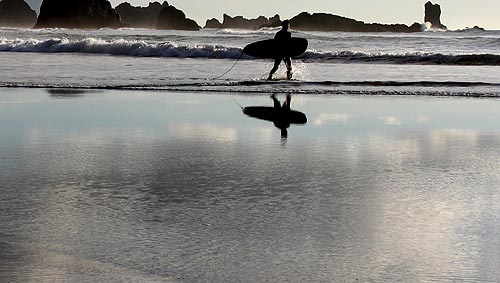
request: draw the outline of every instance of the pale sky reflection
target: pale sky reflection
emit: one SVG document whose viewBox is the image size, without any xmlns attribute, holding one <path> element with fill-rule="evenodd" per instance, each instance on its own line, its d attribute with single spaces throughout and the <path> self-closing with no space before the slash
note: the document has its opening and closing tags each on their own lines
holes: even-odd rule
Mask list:
<svg viewBox="0 0 500 283">
<path fill-rule="evenodd" d="M 417 122 L 422 123 L 426 123 L 431 121 L 431 117 L 427 116 L 421 116 L 417 117 Z"/>
<path fill-rule="evenodd" d="M 222 127 L 216 124 L 208 123 L 202 123 L 198 124 L 190 123 L 179 123 L 175 124 L 169 124 L 168 129 L 177 136 L 185 138 L 190 138 L 194 137 L 229 141 L 236 141 L 238 136 L 236 129 L 227 127 Z"/>
<path fill-rule="evenodd" d="M 378 118 L 383 121 L 385 125 L 387 125 L 398 126 L 402 124 L 402 121 L 398 118 L 400 117 L 392 116 L 385 116 Z"/>
<path fill-rule="evenodd" d="M 470 204 L 469 195 L 460 194 L 460 184 L 454 183 L 450 177 L 424 165 L 426 158 L 433 158 L 424 153 L 431 143 L 432 148 L 443 149 L 453 145 L 457 139 L 472 146 L 476 145 L 479 137 L 476 131 L 465 129 L 436 129 L 408 139 L 404 135 L 391 138 L 383 135 L 374 135 L 369 137 L 369 150 L 373 153 L 372 158 L 381 163 L 382 175 L 374 180 L 374 214 L 373 249 L 382 250 L 386 247 L 391 246 L 391 253 L 380 253 L 374 261 L 398 263 L 391 268 L 401 269 L 408 276 L 405 280 L 420 280 L 417 274 L 410 272 L 419 266 L 426 266 L 430 273 L 439 274 L 454 273 L 458 262 L 471 260 L 471 256 L 477 254 L 476 246 L 469 246 L 458 249 L 456 245 L 463 240 L 457 230 L 469 219 L 474 219 L 477 207 Z M 408 164 L 417 164 L 411 173 L 402 171 Z M 469 156 L 454 158 L 476 159 L 475 153 L 470 151 Z M 441 191 L 429 190 L 437 184 L 443 187 Z M 376 272 L 383 277 L 389 270 L 381 269 Z M 384 263 L 376 266 L 385 267 Z"/>
<path fill-rule="evenodd" d="M 351 116 L 346 114 L 340 113 L 320 113 L 314 120 L 314 125 L 320 126 L 325 124 L 332 123 L 345 123 L 351 120 Z"/>
<path fill-rule="evenodd" d="M 432 144 L 434 148 L 442 148 L 446 147 L 450 144 L 457 140 L 464 141 L 471 145 L 476 145 L 478 140 L 478 135 L 477 131 L 468 129 L 460 129 L 436 129 L 431 131 L 430 135 Z"/>
</svg>

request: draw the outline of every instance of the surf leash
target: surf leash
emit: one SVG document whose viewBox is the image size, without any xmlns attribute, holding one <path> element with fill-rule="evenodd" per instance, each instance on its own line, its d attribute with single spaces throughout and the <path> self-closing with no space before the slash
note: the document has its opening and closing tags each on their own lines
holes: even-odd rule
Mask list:
<svg viewBox="0 0 500 283">
<path fill-rule="evenodd" d="M 240 55 L 236 61 L 226 72 L 219 76 L 211 79 L 212 80 L 219 79 L 221 78 L 228 73 L 235 67 L 238 62 L 242 57 L 244 53 L 244 51 L 242 51 Z"/>
<path fill-rule="evenodd" d="M 244 107 L 233 97 L 232 98 L 233 100 L 243 111 Z"/>
</svg>

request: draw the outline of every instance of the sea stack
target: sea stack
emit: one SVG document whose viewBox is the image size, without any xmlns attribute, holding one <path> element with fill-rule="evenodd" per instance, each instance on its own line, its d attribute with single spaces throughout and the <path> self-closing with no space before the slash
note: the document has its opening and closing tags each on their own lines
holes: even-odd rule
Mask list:
<svg viewBox="0 0 500 283">
<path fill-rule="evenodd" d="M 191 30 L 196 31 L 200 29 L 198 25 L 194 20 L 187 18 L 183 11 L 178 9 L 173 6 L 169 5 L 169 6 L 163 8 L 158 16 L 156 28 L 158 29 L 171 30 Z"/>
<path fill-rule="evenodd" d="M 31 9 L 29 5 L 23 0 L 0 0 L 0 26 L 7 27 L 21 27 L 30 28 L 34 26 L 37 20 L 37 15 L 35 11 Z"/>
<path fill-rule="evenodd" d="M 130 27 L 134 28 L 138 28 L 155 29 L 157 24 L 158 17 L 162 9 L 169 6 L 168 2 L 164 1 L 161 5 L 159 2 L 150 2 L 147 7 L 136 7 L 127 2 L 122 3 L 115 7 L 115 11 L 120 15 L 120 19 L 122 23 Z"/>
<path fill-rule="evenodd" d="M 431 24 L 431 28 L 447 30 L 447 27 L 441 23 L 440 17 L 441 15 L 441 9 L 439 4 L 434 4 L 430 1 L 429 1 L 424 5 L 425 9 L 424 22 L 429 23 Z"/>
<path fill-rule="evenodd" d="M 37 24 L 36 24 L 35 28 L 103 28 L 107 27 L 112 28 L 117 28 L 122 26 L 118 15 L 112 7 L 109 1 L 105 0 L 80 0 L 76 1 L 72 0 L 44 0 L 41 6 Z"/>
</svg>

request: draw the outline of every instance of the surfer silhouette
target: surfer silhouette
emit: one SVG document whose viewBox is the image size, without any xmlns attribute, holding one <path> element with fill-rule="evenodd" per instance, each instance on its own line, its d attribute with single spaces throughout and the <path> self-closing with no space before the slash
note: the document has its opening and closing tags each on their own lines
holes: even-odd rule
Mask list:
<svg viewBox="0 0 500 283">
<path fill-rule="evenodd" d="M 286 46 L 291 38 L 291 33 L 288 31 L 289 27 L 289 21 L 285 19 L 282 23 L 282 29 L 276 33 L 274 39 L 278 42 L 278 46 L 283 50 Z M 274 59 L 274 65 L 271 71 L 270 71 L 268 79 L 271 80 L 273 75 L 278 69 L 281 62 L 282 61 L 284 62 L 287 69 L 287 78 L 289 81 L 292 77 L 292 74 L 291 57 L 280 56 L 275 58 Z"/>
<path fill-rule="evenodd" d="M 286 97 L 286 99 L 283 103 L 283 105 L 281 105 L 279 101 L 276 97 L 275 94 L 274 94 L 270 96 L 273 101 L 274 105 L 274 109 L 276 110 L 277 114 L 273 122 L 274 125 L 281 130 L 281 137 L 286 139 L 288 134 L 287 130 L 290 126 L 290 120 L 288 117 L 290 110 L 291 99 L 291 95 L 289 93 Z"/>
</svg>

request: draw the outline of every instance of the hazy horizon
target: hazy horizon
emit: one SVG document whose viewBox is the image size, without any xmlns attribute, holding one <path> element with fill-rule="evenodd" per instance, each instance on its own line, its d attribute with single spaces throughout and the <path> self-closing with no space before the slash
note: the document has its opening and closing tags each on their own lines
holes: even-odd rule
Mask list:
<svg viewBox="0 0 500 283">
<path fill-rule="evenodd" d="M 284 19 L 293 17 L 301 12 L 319 13 L 321 12 L 334 14 L 370 23 L 382 23 L 387 24 L 400 23 L 410 25 L 415 22 L 422 23 L 424 15 L 424 4 L 428 1 L 422 0 L 393 1 L 389 0 L 374 1 L 358 0 L 338 0 L 327 3 L 316 0 L 305 2 L 296 0 L 273 2 L 259 0 L 253 5 L 239 2 L 224 0 L 215 0 L 211 3 L 188 0 L 169 0 L 168 3 L 184 11 L 187 17 L 195 20 L 200 26 L 204 26 L 207 19 L 215 18 L 221 21 L 224 13 L 234 16 L 243 16 L 247 18 L 255 18 L 261 15 L 268 17 L 278 14 Z M 442 10 L 441 21 L 451 29 L 460 29 L 477 25 L 487 29 L 500 29 L 500 20 L 496 14 L 500 9 L 500 2 L 492 0 L 483 0 L 480 5 L 477 1 L 467 0 L 440 0 L 442 1 L 431 1 L 440 5 Z M 109 0 L 114 8 L 121 3 L 128 2 L 135 6 L 147 6 L 153 0 Z M 42 0 L 24 0 L 38 12 Z"/>
</svg>

